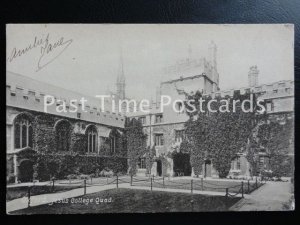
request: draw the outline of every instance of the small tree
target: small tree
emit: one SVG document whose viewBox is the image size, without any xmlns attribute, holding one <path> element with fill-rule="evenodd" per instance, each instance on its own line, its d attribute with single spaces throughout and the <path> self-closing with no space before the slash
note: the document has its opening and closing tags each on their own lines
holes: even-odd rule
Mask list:
<svg viewBox="0 0 300 225">
<path fill-rule="evenodd" d="M 268 155 L 270 159 L 270 168 L 273 172 L 273 176 L 279 178 L 283 176 L 288 176 L 292 173 L 293 165 L 292 158 L 288 155 L 293 148 L 294 138 L 293 130 L 294 131 L 294 119 L 290 119 L 281 124 L 278 122 L 272 122 L 266 123 L 260 126 L 258 132 L 258 141 L 259 145 L 266 149 Z"/>
</svg>

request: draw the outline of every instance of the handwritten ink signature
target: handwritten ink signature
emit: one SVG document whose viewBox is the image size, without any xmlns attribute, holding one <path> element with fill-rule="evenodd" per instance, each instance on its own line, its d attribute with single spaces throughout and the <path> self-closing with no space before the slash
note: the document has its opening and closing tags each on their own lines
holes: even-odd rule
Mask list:
<svg viewBox="0 0 300 225">
<path fill-rule="evenodd" d="M 64 37 L 62 37 L 57 41 L 53 43 L 50 43 L 49 40 L 49 35 L 48 33 L 46 40 L 45 38 L 45 42 L 44 46 L 41 46 L 41 55 L 38 61 L 37 68 L 36 72 L 40 70 L 52 62 L 63 53 L 72 42 L 74 40 L 70 39 L 66 41 L 65 42 Z M 42 61 L 43 59 L 48 56 L 48 60 L 43 60 L 46 62 L 42 63 Z"/>
<path fill-rule="evenodd" d="M 48 33 L 45 39 L 43 38 L 37 39 L 39 38 L 35 37 L 34 41 L 25 48 L 23 49 L 18 49 L 14 47 L 10 55 L 7 59 L 8 62 L 12 62 L 15 59 L 24 55 L 33 49 L 40 47 L 40 54 L 41 54 L 38 59 L 37 67 L 36 72 L 40 71 L 40 70 L 48 65 L 52 62 L 64 52 L 73 41 L 72 39 L 67 40 L 65 41 L 64 37 L 60 37 L 57 41 L 53 42 L 50 42 L 50 34 Z"/>
</svg>

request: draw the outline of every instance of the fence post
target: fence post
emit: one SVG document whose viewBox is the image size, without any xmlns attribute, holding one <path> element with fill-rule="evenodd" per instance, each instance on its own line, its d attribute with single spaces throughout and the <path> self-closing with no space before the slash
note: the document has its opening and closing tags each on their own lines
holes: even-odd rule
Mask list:
<svg viewBox="0 0 300 225">
<path fill-rule="evenodd" d="M 194 202 L 195 201 L 191 200 L 191 210 L 193 213 L 194 209 Z"/>
<path fill-rule="evenodd" d="M 54 189 L 55 181 L 56 180 L 52 179 L 52 192 L 54 192 Z"/>
<path fill-rule="evenodd" d="M 118 189 L 118 181 L 119 183 L 118 174 L 116 180 L 116 185 Z"/>
<path fill-rule="evenodd" d="M 152 190 L 152 179 L 154 178 L 150 178 L 151 182 L 151 192 Z"/>
<path fill-rule="evenodd" d="M 163 188 L 165 188 L 165 184 L 164 177 L 163 175 Z"/>
<path fill-rule="evenodd" d="M 191 181 L 191 194 L 193 194 L 193 178 Z"/>
<path fill-rule="evenodd" d="M 248 179 L 248 195 L 250 192 L 250 183 Z"/>
<path fill-rule="evenodd" d="M 241 185 L 242 198 L 244 198 L 244 182 L 242 180 Z"/>
<path fill-rule="evenodd" d="M 28 186 L 28 207 L 30 207 L 30 202 L 31 192 L 31 188 L 32 187 Z"/>
<path fill-rule="evenodd" d="M 204 190 L 203 185 L 203 178 L 201 178 L 201 190 L 203 191 Z"/>
<path fill-rule="evenodd" d="M 226 200 L 226 205 L 228 205 L 228 200 L 229 192 L 229 188 L 226 188 L 226 196 L 225 194 L 226 199 L 225 202 Z"/>
<path fill-rule="evenodd" d="M 131 175 L 130 186 L 132 186 L 133 182 L 133 175 Z"/>
<path fill-rule="evenodd" d="M 84 179 L 84 195 L 86 195 L 86 179 Z"/>
<path fill-rule="evenodd" d="M 92 177 L 90 177 L 91 181 L 91 185 L 92 183 Z"/>
<path fill-rule="evenodd" d="M 257 177 L 256 175 L 256 188 L 258 188 Z"/>
</svg>

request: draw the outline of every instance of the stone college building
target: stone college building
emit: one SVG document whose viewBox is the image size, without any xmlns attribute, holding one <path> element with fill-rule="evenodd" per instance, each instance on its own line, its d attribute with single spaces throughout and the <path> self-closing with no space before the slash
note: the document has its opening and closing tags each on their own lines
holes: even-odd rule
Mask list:
<svg viewBox="0 0 300 225">
<path fill-rule="evenodd" d="M 122 136 L 126 118 L 135 118 L 140 120 L 147 138 L 147 145 L 151 147 L 155 146 L 156 155 L 151 170 L 151 174 L 157 176 L 194 176 L 193 169 L 190 164 L 189 154 L 182 154 L 180 158 L 169 157 L 169 152 L 177 151 L 184 136 L 185 123 L 188 119 L 187 114 L 175 112 L 171 105 L 165 107 L 163 112 L 160 111 L 160 95 L 167 95 L 175 99 L 185 99 L 183 92 L 194 93 L 199 90 L 206 95 L 217 96 L 233 95 L 234 90 L 219 90 L 219 74 L 217 70 L 217 49 L 213 41 L 209 48 L 210 56 L 202 58 L 196 58 L 188 57 L 179 61 L 173 66 L 166 68 L 165 73 L 170 74 L 179 74 L 178 78 L 162 82 L 156 92 L 156 101 L 152 102 L 148 113 L 139 112 L 119 113 L 113 113 L 109 111 L 102 112 L 100 109 L 101 105 L 99 99 L 86 96 L 54 86 L 11 72 L 7 72 L 6 93 L 7 177 L 9 182 L 25 182 L 33 179 L 34 155 L 38 152 L 47 152 L 53 149 L 62 156 L 69 152 L 75 152 L 81 157 L 115 159 L 127 164 L 127 155 L 123 148 Z M 255 93 L 259 99 L 264 99 L 266 103 L 267 113 L 270 120 L 283 121 L 294 117 L 294 81 L 287 80 L 266 84 L 259 84 L 259 69 L 255 66 L 251 66 L 248 75 L 249 86 L 237 89 L 243 94 L 248 91 Z M 85 108 L 86 112 L 82 112 L 80 102 L 78 104 L 79 111 L 75 113 L 68 112 L 58 113 L 55 108 L 61 103 L 52 104 L 45 113 L 43 104 L 45 95 L 50 95 L 65 102 L 67 108 L 70 108 L 70 99 L 80 99 L 84 97 L 89 100 Z M 233 159 L 229 176 L 236 175 L 245 177 L 249 176 L 250 166 L 242 152 Z M 117 93 L 109 93 L 118 99 L 126 99 L 125 90 L 125 75 L 122 68 L 117 77 Z M 217 177 L 218 173 L 213 167 L 214 162 L 207 158 L 201 172 L 204 177 Z M 145 157 L 139 159 L 137 174 L 143 176 L 148 175 L 146 168 Z M 263 151 L 259 156 L 260 167 L 266 169 L 268 166 L 268 159 Z M 290 150 L 291 157 L 294 153 L 294 149 Z M 104 103 L 110 106 L 111 102 L 108 101 Z M 125 174 L 128 166 L 124 165 Z M 104 161 L 97 161 L 99 165 Z M 180 109 L 182 105 L 175 106 Z M 109 167 L 109 163 L 104 167 Z"/>
</svg>

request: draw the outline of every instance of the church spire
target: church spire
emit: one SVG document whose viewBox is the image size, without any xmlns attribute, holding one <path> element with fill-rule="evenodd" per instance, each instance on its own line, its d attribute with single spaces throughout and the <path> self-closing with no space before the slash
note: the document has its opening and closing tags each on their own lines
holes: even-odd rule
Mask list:
<svg viewBox="0 0 300 225">
<path fill-rule="evenodd" d="M 121 99 L 125 99 L 125 76 L 124 71 L 123 54 L 122 49 L 120 49 L 120 56 L 119 69 L 117 79 L 116 85 L 117 89 L 117 96 Z"/>
</svg>

